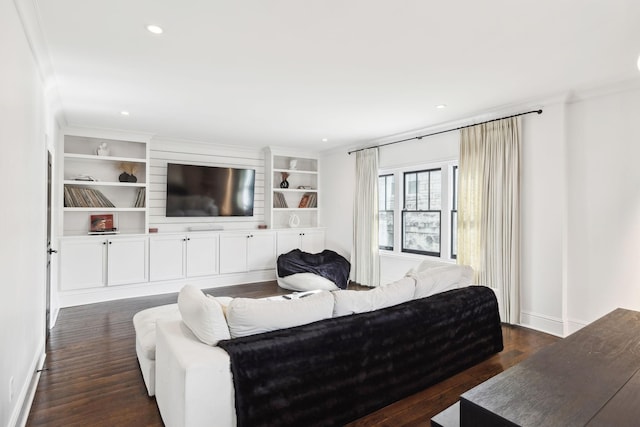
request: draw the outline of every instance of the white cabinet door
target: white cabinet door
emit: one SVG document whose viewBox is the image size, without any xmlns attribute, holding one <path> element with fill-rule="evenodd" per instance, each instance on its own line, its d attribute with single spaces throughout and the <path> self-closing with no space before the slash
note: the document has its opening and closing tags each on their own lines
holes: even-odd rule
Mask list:
<svg viewBox="0 0 640 427">
<path fill-rule="evenodd" d="M 101 287 L 105 285 L 105 261 L 106 243 L 106 239 L 90 238 L 89 239 L 73 240 L 62 240 L 60 257 L 61 267 L 61 279 L 60 284 L 61 290 L 70 290 Z"/>
<path fill-rule="evenodd" d="M 126 238 L 108 239 L 107 263 L 108 267 L 107 274 L 107 281 L 108 285 L 118 285 L 145 282 L 147 281 L 147 237 L 128 237 Z"/>
<path fill-rule="evenodd" d="M 260 233 L 252 234 L 248 241 L 247 268 L 250 271 L 272 269 L 276 269 L 276 238 L 275 233 L 270 232 L 266 233 Z"/>
<path fill-rule="evenodd" d="M 290 252 L 292 250 L 300 248 L 300 232 L 296 230 L 297 231 L 277 231 L 277 255 L 279 255 Z"/>
<path fill-rule="evenodd" d="M 184 253 L 186 241 L 186 236 L 180 235 L 168 235 L 166 236 L 153 236 L 149 237 L 149 277 L 151 281 L 182 279 L 185 275 L 185 266 Z"/>
<path fill-rule="evenodd" d="M 299 249 L 305 252 L 312 253 L 317 253 L 321 252 L 325 249 L 324 234 L 324 230 L 302 229 L 304 230 L 285 230 L 277 232 L 277 256 L 295 249 Z"/>
<path fill-rule="evenodd" d="M 186 255 L 187 277 L 205 276 L 218 274 L 218 234 L 189 234 L 187 237 L 187 250 Z"/>
<path fill-rule="evenodd" d="M 251 234 L 246 233 L 236 234 L 220 235 L 220 273 L 235 273 L 247 271 L 247 250 L 248 246 L 247 242 L 250 238 Z"/>
<path fill-rule="evenodd" d="M 302 251 L 315 254 L 321 252 L 325 249 L 325 234 L 323 230 L 306 230 L 301 233 L 300 248 Z"/>
</svg>

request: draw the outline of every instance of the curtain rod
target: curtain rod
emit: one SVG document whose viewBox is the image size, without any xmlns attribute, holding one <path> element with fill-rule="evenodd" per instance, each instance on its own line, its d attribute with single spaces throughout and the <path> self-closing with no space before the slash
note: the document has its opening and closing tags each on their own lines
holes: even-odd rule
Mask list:
<svg viewBox="0 0 640 427">
<path fill-rule="evenodd" d="M 533 110 L 512 115 L 494 119 L 489 120 L 478 123 L 467 125 L 423 135 L 413 137 L 397 141 L 390 142 L 378 145 L 366 147 L 350 151 L 347 153 L 350 155 L 353 153 L 361 151 L 372 148 L 377 148 L 381 147 L 400 143 L 416 139 L 419 140 L 423 138 L 437 135 L 470 127 L 474 126 L 488 123 L 501 120 L 520 116 L 534 113 L 541 114 L 544 110 L 541 109 L 537 110 Z"/>
</svg>

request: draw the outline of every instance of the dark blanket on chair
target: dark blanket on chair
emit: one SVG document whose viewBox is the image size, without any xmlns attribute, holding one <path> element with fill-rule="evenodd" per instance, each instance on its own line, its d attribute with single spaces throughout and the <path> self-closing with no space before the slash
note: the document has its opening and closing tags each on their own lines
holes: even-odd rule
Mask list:
<svg viewBox="0 0 640 427">
<path fill-rule="evenodd" d="M 350 271 L 350 263 L 345 258 L 333 251 L 329 250 L 325 250 L 320 253 L 314 254 L 304 252 L 298 249 L 295 249 L 287 253 L 280 255 L 277 259 L 277 271 L 278 277 L 284 277 L 298 273 L 313 273 L 332 281 L 341 289 L 346 289 Z"/>
<path fill-rule="evenodd" d="M 235 390 L 236 413 L 239 427 L 276 426 L 340 426 L 426 388 L 487 358 L 503 349 L 502 333 L 495 295 L 490 288 L 474 286 L 450 291 L 371 312 L 324 320 L 306 325 L 220 342 L 219 346 L 229 352 Z"/>
</svg>

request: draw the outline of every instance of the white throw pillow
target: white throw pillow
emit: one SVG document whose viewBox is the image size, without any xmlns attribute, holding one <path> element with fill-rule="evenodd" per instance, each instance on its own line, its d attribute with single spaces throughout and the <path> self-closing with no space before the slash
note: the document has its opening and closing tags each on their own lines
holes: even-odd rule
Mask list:
<svg viewBox="0 0 640 427">
<path fill-rule="evenodd" d="M 413 299 L 415 291 L 415 281 L 411 278 L 404 278 L 395 282 L 377 287 L 373 289 L 365 291 L 358 291 L 342 290 L 333 292 L 335 302 L 333 315 L 336 317 L 366 312 L 388 307 L 406 302 Z"/>
<path fill-rule="evenodd" d="M 234 338 L 302 325 L 332 317 L 334 299 L 330 292 L 322 291 L 305 297 L 288 300 L 276 300 L 241 298 L 234 298 L 227 307 L 227 321 L 231 337 Z"/>
<path fill-rule="evenodd" d="M 191 285 L 185 285 L 181 290 L 178 296 L 178 307 L 183 321 L 196 337 L 206 344 L 214 346 L 221 340 L 230 338 L 229 329 L 223 313 L 222 306 L 213 298 L 209 298 L 199 289 Z"/>
<path fill-rule="evenodd" d="M 473 275 L 473 271 L 470 266 L 453 264 L 445 264 L 445 265 L 431 268 L 416 272 L 409 272 L 408 275 L 416 280 L 415 294 L 414 298 L 424 298 L 442 292 L 470 285 Z"/>
</svg>

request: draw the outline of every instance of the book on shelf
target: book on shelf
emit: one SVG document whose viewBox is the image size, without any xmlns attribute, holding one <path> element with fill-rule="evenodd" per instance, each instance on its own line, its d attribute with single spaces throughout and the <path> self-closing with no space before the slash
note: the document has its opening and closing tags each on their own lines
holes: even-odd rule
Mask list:
<svg viewBox="0 0 640 427">
<path fill-rule="evenodd" d="M 288 206 L 284 194 L 280 192 L 274 192 L 273 203 L 273 207 L 276 208 L 287 208 Z"/>
<path fill-rule="evenodd" d="M 144 188 L 139 188 L 136 195 L 136 199 L 134 205 L 134 207 L 139 208 L 143 208 L 145 207 L 146 189 Z"/>
<path fill-rule="evenodd" d="M 64 188 L 64 207 L 115 207 L 113 203 L 97 189 L 85 187 L 65 185 Z"/>
<path fill-rule="evenodd" d="M 298 207 L 301 208 L 317 208 L 317 193 L 304 193 L 301 199 Z"/>
</svg>

